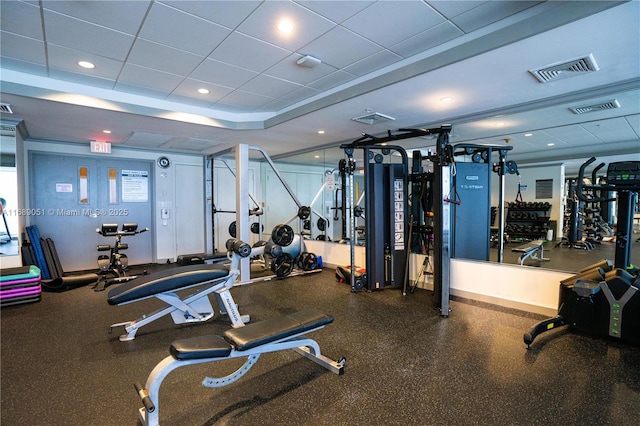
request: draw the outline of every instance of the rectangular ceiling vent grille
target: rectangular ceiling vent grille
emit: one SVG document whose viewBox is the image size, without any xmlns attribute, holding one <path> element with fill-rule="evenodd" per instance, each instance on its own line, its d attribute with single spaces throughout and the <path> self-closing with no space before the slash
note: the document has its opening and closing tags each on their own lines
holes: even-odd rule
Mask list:
<svg viewBox="0 0 640 426">
<path fill-rule="evenodd" d="M 576 114 L 583 114 L 593 112 L 602 111 L 619 108 L 621 107 L 619 102 L 617 100 L 609 101 L 597 104 L 574 107 L 570 107 L 569 110 Z"/>
<path fill-rule="evenodd" d="M 377 113 L 371 113 L 361 116 L 353 118 L 351 120 L 362 123 L 366 124 L 371 125 L 387 121 L 395 120 L 395 118 L 387 115 L 375 112 Z"/>
<path fill-rule="evenodd" d="M 4 113 L 13 114 L 13 112 L 11 108 L 11 105 L 7 103 L 0 103 L 0 112 Z"/>
<path fill-rule="evenodd" d="M 528 71 L 533 75 L 542 83 L 545 83 L 561 79 L 567 78 L 597 71 L 599 70 L 599 68 L 592 53 L 587 56 L 574 59 L 560 63 L 550 65 L 537 69 Z"/>
</svg>

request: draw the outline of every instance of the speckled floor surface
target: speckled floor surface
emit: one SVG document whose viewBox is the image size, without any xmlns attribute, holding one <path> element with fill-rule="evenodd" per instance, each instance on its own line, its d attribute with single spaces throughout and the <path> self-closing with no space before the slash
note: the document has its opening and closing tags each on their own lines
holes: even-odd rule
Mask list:
<svg viewBox="0 0 640 426">
<path fill-rule="evenodd" d="M 254 322 L 306 308 L 317 308 L 335 317 L 334 323 L 311 335 L 327 357 L 347 359 L 344 376 L 336 376 L 292 351 L 264 354 L 243 379 L 227 387 L 214 390 L 200 386 L 204 376 L 229 374 L 238 364 L 238 360 L 180 368 L 166 378 L 160 396 L 161 425 L 640 425 L 640 348 L 581 335 L 561 329 L 540 336 L 528 351 L 521 337 L 540 317 L 454 299 L 450 316 L 445 319 L 432 307 L 432 293 L 419 289 L 405 296 L 397 289 L 351 294 L 347 285 L 335 282 L 331 269 L 311 275 L 242 286 L 231 291 L 242 313 L 250 314 Z M 152 368 L 167 355 L 170 341 L 210 333 L 219 334 L 230 326 L 224 316 L 200 325 L 177 326 L 167 317 L 142 328 L 133 342 L 122 342 L 107 333 L 110 324 L 133 319 L 160 306 L 154 299 L 119 307 L 107 305 L 105 292 L 97 293 L 86 286 L 62 293 L 44 293 L 40 303 L 4 308 L 1 312 L 1 425 L 136 425 L 140 403 L 132 384 L 145 381 Z"/>
</svg>

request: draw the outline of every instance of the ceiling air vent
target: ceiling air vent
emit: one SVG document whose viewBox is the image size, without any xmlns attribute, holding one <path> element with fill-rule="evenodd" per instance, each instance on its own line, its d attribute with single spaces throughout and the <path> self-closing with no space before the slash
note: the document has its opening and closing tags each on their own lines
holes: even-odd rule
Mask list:
<svg viewBox="0 0 640 426">
<path fill-rule="evenodd" d="M 596 104 L 574 107 L 570 107 L 569 110 L 576 114 L 585 114 L 585 113 L 601 111 L 619 108 L 621 107 L 619 102 L 616 100 L 608 101 Z"/>
<path fill-rule="evenodd" d="M 3 113 L 13 114 L 13 112 L 11 108 L 11 105 L 7 103 L 0 103 L 0 112 Z"/>
<path fill-rule="evenodd" d="M 366 124 L 371 125 L 387 121 L 395 120 L 395 118 L 387 115 L 376 112 L 374 114 L 373 112 L 365 115 L 353 118 L 351 120 Z"/>
<path fill-rule="evenodd" d="M 537 69 L 528 71 L 532 74 L 542 83 L 544 83 L 597 71 L 600 70 L 592 54 L 587 56 L 578 58 L 563 62 L 550 65 Z"/>
</svg>

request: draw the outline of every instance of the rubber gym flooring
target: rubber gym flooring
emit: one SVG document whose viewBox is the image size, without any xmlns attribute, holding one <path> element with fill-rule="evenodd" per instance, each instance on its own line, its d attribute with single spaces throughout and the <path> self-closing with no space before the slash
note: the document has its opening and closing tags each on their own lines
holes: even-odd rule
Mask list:
<svg viewBox="0 0 640 426">
<path fill-rule="evenodd" d="M 433 307 L 432 292 L 419 289 L 405 296 L 397 289 L 352 294 L 347 285 L 336 282 L 330 268 L 319 273 L 236 287 L 231 291 L 242 313 L 250 314 L 254 322 L 306 308 L 317 308 L 335 317 L 334 323 L 311 335 L 319 344 L 324 354 L 334 359 L 346 357 L 345 375 L 337 376 L 292 351 L 263 354 L 247 375 L 232 385 L 214 390 L 200 386 L 203 377 L 227 374 L 237 367 L 238 360 L 183 367 L 171 373 L 161 386 L 160 419 L 163 425 L 580 425 L 640 425 L 640 348 L 560 329 L 541 335 L 527 351 L 521 336 L 542 317 L 464 300 L 452 300 L 450 317 L 442 319 Z M 133 342 L 119 342 L 119 329 L 108 335 L 109 324 L 133 319 L 160 306 L 153 299 L 118 307 L 106 304 L 106 292 L 95 293 L 89 286 L 60 293 L 43 293 L 42 302 L 4 308 L 1 312 L 1 424 L 6 425 L 136 425 L 140 402 L 132 383 L 145 381 L 152 368 L 167 355 L 172 340 L 211 333 L 219 334 L 230 326 L 224 316 L 199 325 L 175 326 L 168 316 L 141 329 Z M 587 252 L 550 247 L 546 253 L 567 270 L 578 269 L 603 258 L 613 258 L 612 244 Z M 634 260 L 640 252 L 640 243 L 634 243 Z"/>
</svg>

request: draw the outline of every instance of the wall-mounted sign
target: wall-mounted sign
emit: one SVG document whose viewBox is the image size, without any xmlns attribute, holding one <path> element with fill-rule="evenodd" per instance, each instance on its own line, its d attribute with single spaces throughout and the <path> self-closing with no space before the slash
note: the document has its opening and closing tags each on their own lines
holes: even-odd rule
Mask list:
<svg viewBox="0 0 640 426">
<path fill-rule="evenodd" d="M 149 184 L 148 181 L 148 171 L 122 170 L 121 174 L 122 198 L 122 202 L 147 202 L 149 190 L 148 189 Z"/>
<path fill-rule="evenodd" d="M 110 154 L 111 152 L 111 143 L 107 142 L 91 141 L 91 152 L 94 153 Z"/>
</svg>

